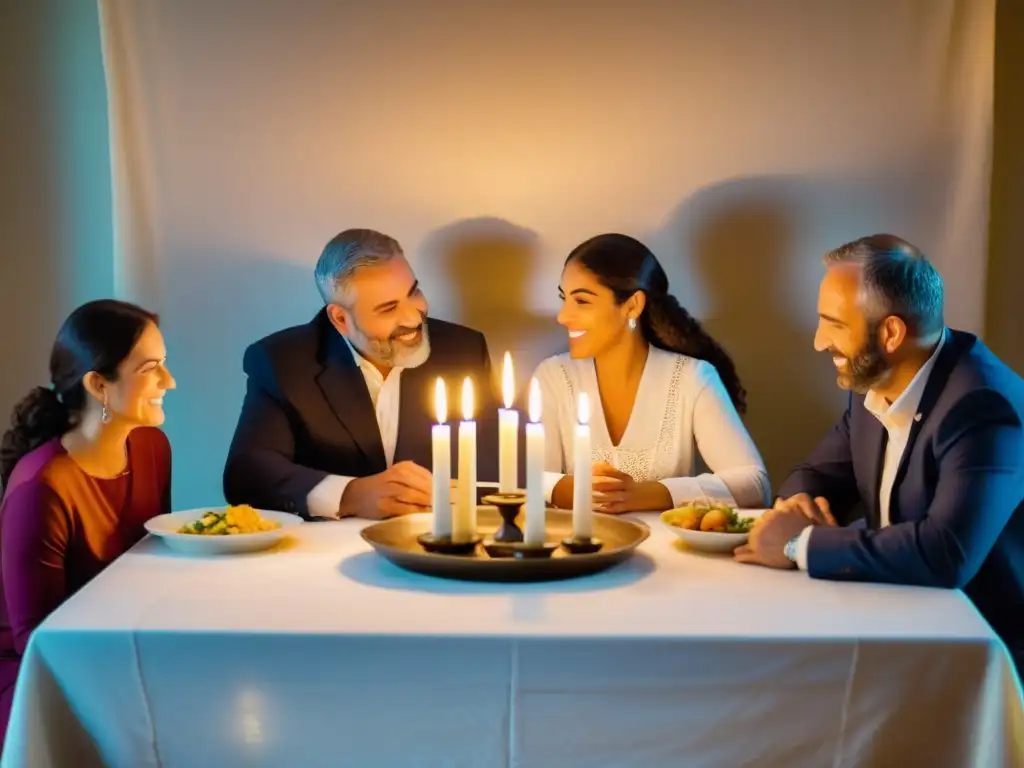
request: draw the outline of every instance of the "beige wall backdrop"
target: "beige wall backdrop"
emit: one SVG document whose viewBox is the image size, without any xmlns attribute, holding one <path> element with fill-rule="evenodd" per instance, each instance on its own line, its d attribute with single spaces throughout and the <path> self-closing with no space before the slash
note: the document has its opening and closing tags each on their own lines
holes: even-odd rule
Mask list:
<svg viewBox="0 0 1024 768">
<path fill-rule="evenodd" d="M 76 304 L 113 293 L 111 190 L 106 92 L 97 11 L 90 2 L 75 3 L 62 0 L 35 0 L 28 2 L 0 1 L 0 421 L 5 427 L 12 406 L 32 386 L 48 383 L 47 368 L 50 345 L 63 318 Z"/>
<path fill-rule="evenodd" d="M 167 399 L 179 508 L 220 500 L 220 469 L 245 385 L 239 363 L 244 346 L 270 330 L 309 319 L 318 307 L 311 269 L 326 239 L 350 225 L 380 228 L 404 242 L 436 314 L 485 330 L 495 355 L 512 350 L 522 383 L 540 358 L 565 347 L 554 318 L 559 268 L 569 248 L 594 233 L 618 229 L 644 239 L 662 259 L 677 295 L 733 353 L 750 394 L 749 424 L 776 482 L 830 424 L 842 402 L 829 365 L 810 350 L 821 252 L 869 231 L 894 231 L 929 251 L 947 279 L 949 323 L 980 332 L 986 319 L 986 260 L 995 24 L 995 0 L 876 0 L 822 3 L 810 0 L 639 2 L 342 2 L 139 2 L 102 0 L 78 33 L 101 38 L 108 91 L 92 100 L 109 110 L 109 167 L 93 181 L 105 205 L 107 267 L 112 290 L 161 310 L 180 390 Z M 50 298 L 34 309 L 50 335 L 67 300 Z M 38 345 L 24 337 L 15 351 L 38 372 Z M 37 237 L 30 245 L 42 253 L 64 250 Z M 38 138 L 33 157 L 51 146 Z"/>
</svg>

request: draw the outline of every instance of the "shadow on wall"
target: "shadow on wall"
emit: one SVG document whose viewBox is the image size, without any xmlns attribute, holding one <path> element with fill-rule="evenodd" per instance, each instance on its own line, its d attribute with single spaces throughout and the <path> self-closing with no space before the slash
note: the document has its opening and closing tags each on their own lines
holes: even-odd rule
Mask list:
<svg viewBox="0 0 1024 768">
<path fill-rule="evenodd" d="M 684 301 L 695 285 L 680 286 L 678 276 L 687 274 L 699 290 L 700 317 L 706 329 L 725 347 L 733 359 L 747 393 L 748 412 L 744 420 L 768 467 L 774 492 L 796 463 L 804 459 L 842 412 L 848 395 L 837 387 L 831 362 L 813 349 L 818 284 L 824 271 L 820 258 L 830 248 L 865 234 L 892 228 L 880 222 L 927 220 L 927 208 L 941 204 L 939 200 L 920 200 L 902 193 L 903 185 L 890 177 L 883 182 L 831 181 L 794 177 L 741 178 L 705 188 L 683 202 L 649 240 L 668 270 L 673 291 Z"/>
<path fill-rule="evenodd" d="M 230 253 L 183 253 L 176 261 L 179 266 L 166 274 L 166 307 L 162 320 L 171 370 L 177 381 L 177 390 L 168 396 L 166 430 L 173 446 L 173 499 L 176 510 L 223 503 L 222 471 L 245 391 L 245 376 L 242 370 L 242 357 L 247 346 L 270 333 L 289 326 L 308 323 L 322 306 L 314 284 L 312 265 L 300 265 L 274 260 L 273 256 Z M 207 325 L 210 318 L 217 318 L 215 327 Z"/>
<path fill-rule="evenodd" d="M 541 360 L 566 349 L 566 334 L 552 316 L 531 311 L 532 280 L 542 266 L 539 237 L 535 232 L 498 218 L 476 218 L 453 223 L 432 232 L 424 240 L 419 263 L 432 273 L 446 276 L 451 285 L 445 306 L 432 306 L 431 314 L 475 328 L 485 334 L 494 365 L 496 385 L 500 386 L 501 366 L 505 350 L 512 352 L 518 394 L 517 407 L 524 408 L 529 377 Z M 549 280 L 553 294 L 556 290 L 558 276 L 552 273 Z"/>
<path fill-rule="evenodd" d="M 679 205 L 656 232 L 640 235 L 656 252 L 670 276 L 672 289 L 732 355 L 748 393 L 747 426 L 763 455 L 775 487 L 812 448 L 842 411 L 847 395 L 837 388 L 831 362 L 813 351 L 817 287 L 823 270 L 819 258 L 827 249 L 872 231 L 893 230 L 913 240 L 941 210 L 941 201 L 912 196 L 891 174 L 874 183 L 779 177 L 738 179 L 704 189 Z M 180 387 L 168 400 L 166 429 L 174 447 L 175 506 L 180 509 L 220 502 L 222 468 L 244 394 L 245 378 L 240 365 L 246 346 L 272 331 L 309 321 L 320 308 L 310 264 L 293 264 L 266 254 L 187 252 L 175 255 L 175 269 L 167 272 L 164 324 L 172 369 Z M 565 349 L 565 333 L 553 317 L 531 310 L 534 280 L 555 292 L 558 274 L 545 275 L 537 233 L 495 217 L 457 221 L 427 235 L 415 259 L 435 316 L 463 323 L 486 333 L 498 376 L 504 350 L 514 354 L 519 408 L 523 408 L 528 377 L 542 359 Z M 918 175 L 908 179 L 914 189 L 929 188 Z"/>
<path fill-rule="evenodd" d="M 766 463 L 774 491 L 797 462 L 801 460 L 831 425 L 846 400 L 837 390 L 831 366 L 812 350 L 814 294 L 797 290 L 786 280 L 796 261 L 798 269 L 816 270 L 816 254 L 802 254 L 798 245 L 799 214 L 783 195 L 740 182 L 734 187 L 725 186 L 702 191 L 678 210 L 675 217 L 688 236 L 682 245 L 707 293 L 704 326 L 731 354 L 747 393 L 748 412 L 744 420 Z M 794 308 L 809 308 L 808 321 L 801 324 L 794 316 Z"/>
</svg>

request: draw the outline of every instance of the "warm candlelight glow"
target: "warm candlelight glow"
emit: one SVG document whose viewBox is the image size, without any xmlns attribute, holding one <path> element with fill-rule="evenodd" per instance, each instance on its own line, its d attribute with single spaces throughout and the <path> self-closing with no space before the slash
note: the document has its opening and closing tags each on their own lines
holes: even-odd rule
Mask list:
<svg viewBox="0 0 1024 768">
<path fill-rule="evenodd" d="M 587 393 L 581 391 L 578 401 L 578 424 L 585 425 L 588 423 L 590 415 L 590 408 Z"/>
<path fill-rule="evenodd" d="M 504 405 L 506 409 L 511 409 L 515 398 L 515 388 L 513 367 L 510 353 L 506 350 L 504 358 L 502 386 Z"/>
<path fill-rule="evenodd" d="M 463 419 L 470 422 L 473 418 L 474 406 L 473 389 L 471 379 L 467 376 L 464 380 L 462 392 L 462 405 Z"/>
<path fill-rule="evenodd" d="M 529 417 L 531 422 L 538 423 L 541 418 L 541 398 L 538 380 L 534 377 L 531 381 L 529 396 Z"/>
<path fill-rule="evenodd" d="M 436 382 L 435 397 L 435 411 L 438 424 L 444 424 L 447 420 L 447 405 L 446 388 L 443 379 L 438 377 Z"/>
</svg>

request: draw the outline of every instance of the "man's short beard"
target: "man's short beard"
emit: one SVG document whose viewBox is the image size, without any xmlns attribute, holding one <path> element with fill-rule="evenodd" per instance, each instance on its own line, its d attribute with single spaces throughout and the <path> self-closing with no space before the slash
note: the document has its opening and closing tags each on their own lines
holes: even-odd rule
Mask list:
<svg viewBox="0 0 1024 768">
<path fill-rule="evenodd" d="M 884 381 L 888 376 L 891 370 L 891 366 L 882 349 L 878 337 L 879 325 L 873 325 L 869 330 L 867 341 L 852 357 L 847 358 L 849 367 L 849 373 L 840 373 L 839 378 L 840 386 L 862 395 Z"/>
<path fill-rule="evenodd" d="M 426 318 L 424 317 L 419 329 L 422 333 L 422 339 L 413 347 L 409 347 L 396 337 L 412 330 L 411 328 L 398 328 L 387 339 L 374 339 L 365 334 L 359 326 L 352 321 L 359 338 L 360 344 L 353 344 L 367 358 L 384 366 L 395 368 L 417 368 L 427 361 L 431 350 Z"/>
</svg>

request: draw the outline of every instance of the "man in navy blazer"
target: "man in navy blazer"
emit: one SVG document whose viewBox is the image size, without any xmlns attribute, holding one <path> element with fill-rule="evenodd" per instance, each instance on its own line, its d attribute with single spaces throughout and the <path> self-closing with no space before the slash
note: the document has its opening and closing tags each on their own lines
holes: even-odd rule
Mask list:
<svg viewBox="0 0 1024 768">
<path fill-rule="evenodd" d="M 972 335 L 944 327 L 942 278 L 916 247 L 892 235 L 873 235 L 842 246 L 826 256 L 827 271 L 820 288 L 815 348 L 832 355 L 840 386 L 852 392 L 846 412 L 814 451 L 782 484 L 776 505 L 753 530 L 748 544 L 735 553 L 737 560 L 780 568 L 800 568 L 816 578 L 867 581 L 963 589 L 1008 647 L 1019 671 L 1024 666 L 1024 381 Z"/>
</svg>

